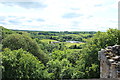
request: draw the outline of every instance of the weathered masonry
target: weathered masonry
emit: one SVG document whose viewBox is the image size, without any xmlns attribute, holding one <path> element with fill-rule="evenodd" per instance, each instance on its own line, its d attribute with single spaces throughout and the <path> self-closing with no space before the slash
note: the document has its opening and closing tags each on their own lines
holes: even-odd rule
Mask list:
<svg viewBox="0 0 120 80">
<path fill-rule="evenodd" d="M 100 78 L 120 78 L 120 45 L 117 45 L 113 46 L 108 46 L 108 47 L 104 49 L 100 49 L 102 50 L 98 52 L 98 58 L 100 61 Z"/>
</svg>

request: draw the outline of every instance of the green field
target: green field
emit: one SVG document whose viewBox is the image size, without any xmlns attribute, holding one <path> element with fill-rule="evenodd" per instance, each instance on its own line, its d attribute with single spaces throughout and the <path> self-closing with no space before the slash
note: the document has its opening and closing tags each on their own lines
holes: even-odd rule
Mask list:
<svg viewBox="0 0 120 80">
<path fill-rule="evenodd" d="M 68 47 L 75 45 L 79 46 L 83 44 L 86 44 L 84 43 L 71 43 L 65 42 L 65 46 Z"/>
<path fill-rule="evenodd" d="M 42 41 L 40 42 L 46 43 L 53 42 L 57 40 L 47 39 L 43 39 L 39 41 Z"/>
<path fill-rule="evenodd" d="M 64 43 L 66 47 L 70 47 L 74 45 L 80 46 L 81 45 L 86 44 L 84 43 L 72 43 L 66 42 L 62 42 L 60 43 Z M 42 41 L 40 42 L 47 43 L 56 41 L 58 40 L 47 39 L 43 39 L 39 41 Z"/>
</svg>

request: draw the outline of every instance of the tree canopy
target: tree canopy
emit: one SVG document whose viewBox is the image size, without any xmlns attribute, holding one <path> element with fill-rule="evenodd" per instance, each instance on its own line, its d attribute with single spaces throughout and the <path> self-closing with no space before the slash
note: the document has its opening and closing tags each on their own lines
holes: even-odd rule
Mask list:
<svg viewBox="0 0 120 80">
<path fill-rule="evenodd" d="M 0 53 L 1 55 L 2 53 L 2 63 L 4 64 L 1 64 L 5 67 L 3 68 L 3 72 L 2 76 L 3 74 L 3 79 L 11 78 L 12 79 L 49 79 L 52 74 L 48 73 L 46 69 L 45 68 L 45 67 L 38 59 L 28 52 L 24 51 L 23 49 L 15 50 L 11 51 L 11 50 L 6 48 L 3 52 Z"/>
<path fill-rule="evenodd" d="M 21 48 L 26 51 L 30 52 L 31 53 L 35 56 L 36 56 L 42 61 L 45 63 L 46 63 L 48 59 L 46 57 L 48 56 L 44 53 L 43 52 L 38 45 L 36 41 L 27 36 L 18 34 L 12 34 L 8 36 L 2 41 L 3 46 L 3 50 L 4 48 L 8 48 L 12 50 L 17 50 Z"/>
</svg>

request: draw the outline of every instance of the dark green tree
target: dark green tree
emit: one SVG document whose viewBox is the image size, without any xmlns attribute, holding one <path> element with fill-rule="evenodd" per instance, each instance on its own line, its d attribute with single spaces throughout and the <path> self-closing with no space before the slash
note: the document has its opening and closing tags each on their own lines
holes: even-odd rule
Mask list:
<svg viewBox="0 0 120 80">
<path fill-rule="evenodd" d="M 18 34 L 12 34 L 8 36 L 2 41 L 3 47 L 4 48 L 8 48 L 12 50 L 17 50 L 21 48 L 26 51 L 31 53 L 35 56 L 36 56 L 44 63 L 46 63 L 48 60 L 48 58 L 46 54 L 44 53 L 43 52 L 38 45 L 36 41 L 27 36 Z"/>
</svg>

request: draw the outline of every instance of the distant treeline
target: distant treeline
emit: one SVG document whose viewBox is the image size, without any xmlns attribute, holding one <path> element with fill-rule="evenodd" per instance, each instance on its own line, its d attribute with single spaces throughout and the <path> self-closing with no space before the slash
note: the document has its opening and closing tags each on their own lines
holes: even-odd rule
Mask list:
<svg viewBox="0 0 120 80">
<path fill-rule="evenodd" d="M 86 42 L 86 40 L 84 39 L 90 38 L 97 32 L 93 31 L 89 31 L 91 32 L 87 31 L 88 32 L 80 31 L 69 31 L 71 32 L 67 31 L 62 31 L 58 32 L 54 31 L 34 31 L 20 30 L 13 30 L 16 31 L 18 33 L 25 32 L 30 33 L 31 37 L 31 38 L 35 39 L 33 38 L 44 39 L 50 39 L 57 40 L 63 42 L 72 40 L 70 41 L 74 40 L 77 41 Z"/>
</svg>

